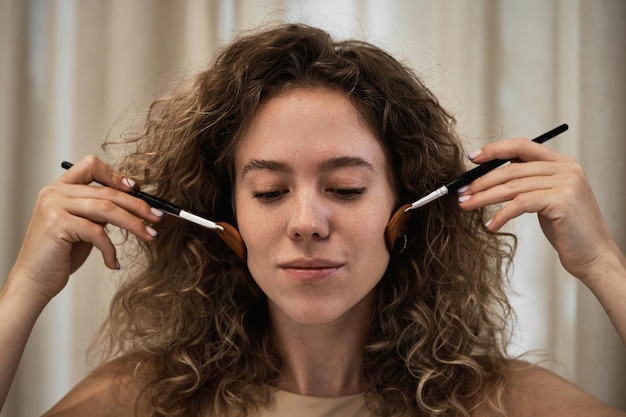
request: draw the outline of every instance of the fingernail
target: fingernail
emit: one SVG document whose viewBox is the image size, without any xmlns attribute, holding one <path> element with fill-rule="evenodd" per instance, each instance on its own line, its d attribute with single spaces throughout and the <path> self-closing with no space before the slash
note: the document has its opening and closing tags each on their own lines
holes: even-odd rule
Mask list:
<svg viewBox="0 0 626 417">
<path fill-rule="evenodd" d="M 457 190 L 458 195 L 459 194 L 462 194 L 469 190 L 469 185 L 466 185 L 462 187 Z"/>
<path fill-rule="evenodd" d="M 477 157 L 482 153 L 482 150 L 476 150 L 478 151 L 471 152 L 468 156 L 469 160 L 473 160 Z"/>
<path fill-rule="evenodd" d="M 156 237 L 158 234 L 158 232 L 156 230 L 149 226 L 146 226 L 146 230 L 152 237 Z"/>
<path fill-rule="evenodd" d="M 156 216 L 160 218 L 162 218 L 164 214 L 163 211 L 160 210 L 156 208 L 152 207 L 150 209 L 152 213 Z"/>
<path fill-rule="evenodd" d="M 458 201 L 459 203 L 463 203 L 469 200 L 472 196 L 470 195 L 463 195 L 458 197 Z"/>
<path fill-rule="evenodd" d="M 485 229 L 488 229 L 493 220 L 494 219 L 491 219 L 487 221 L 484 225 Z"/>
<path fill-rule="evenodd" d="M 136 183 L 134 180 L 124 177 L 122 180 L 122 181 L 128 188 L 132 190 L 135 187 Z"/>
</svg>

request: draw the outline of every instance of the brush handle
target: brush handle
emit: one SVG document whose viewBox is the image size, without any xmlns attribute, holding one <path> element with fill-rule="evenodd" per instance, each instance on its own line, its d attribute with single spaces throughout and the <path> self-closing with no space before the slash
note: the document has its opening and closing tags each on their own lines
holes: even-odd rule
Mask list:
<svg viewBox="0 0 626 417">
<path fill-rule="evenodd" d="M 471 182 L 498 167 L 499 167 L 511 160 L 504 160 L 496 159 L 483 164 L 465 173 L 445 186 L 449 192 L 457 191 L 460 188 L 471 183 Z M 533 142 L 541 144 L 569 129 L 567 124 L 561 124 L 561 125 L 533 139 Z"/>
<path fill-rule="evenodd" d="M 147 202 L 150 206 L 161 210 L 175 216 L 180 217 L 191 222 L 216 231 L 221 232 L 225 231 L 223 227 L 208 219 L 185 210 L 174 204 L 149 194 L 138 190 L 131 190 L 128 194 Z M 64 160 L 61 165 L 65 169 L 72 168 L 73 164 Z M 95 182 L 106 187 L 106 185 L 96 181 Z"/>
<path fill-rule="evenodd" d="M 144 192 L 133 190 L 127 193 L 142 200 L 147 202 L 150 206 L 164 211 L 174 215 L 179 216 L 182 209 L 174 204 L 161 199 Z M 73 164 L 67 161 L 63 161 L 61 164 L 62 168 L 67 169 L 71 168 Z M 103 184 L 97 181 L 94 181 L 101 185 L 106 186 L 106 184 Z"/>
</svg>

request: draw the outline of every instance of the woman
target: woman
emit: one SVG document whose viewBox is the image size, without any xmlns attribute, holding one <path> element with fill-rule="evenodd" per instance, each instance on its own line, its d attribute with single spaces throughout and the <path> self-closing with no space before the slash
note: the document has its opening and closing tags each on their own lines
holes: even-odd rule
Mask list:
<svg viewBox="0 0 626 417">
<path fill-rule="evenodd" d="M 47 415 L 221 416 L 226 415 L 338 415 L 371 416 L 621 415 L 547 370 L 505 358 L 502 340 L 510 308 L 503 287 L 502 267 L 511 260 L 513 239 L 497 231 L 509 220 L 525 212 L 537 212 L 547 237 L 558 251 L 564 267 L 590 287 L 611 316 L 622 337 L 626 341 L 626 310 L 618 300 L 626 294 L 626 261 L 608 233 L 583 174 L 576 162 L 523 138 L 491 144 L 470 156 L 477 165 L 496 158 L 520 161 L 476 180 L 456 196 L 436 201 L 407 216 L 406 233 L 397 239 L 385 239 L 387 224 L 397 208 L 465 172 L 462 149 L 455 135 L 452 118 L 412 72 L 380 49 L 360 41 L 335 42 L 323 31 L 302 25 L 284 25 L 239 38 L 223 50 L 210 68 L 196 76 L 187 87 L 153 104 L 144 130 L 133 139 L 138 149 L 111 168 L 93 156 L 85 158 L 40 193 L 22 249 L 3 290 L 0 306 L 4 334 L 11 334 L 14 342 L 2 346 L 2 390 L 4 396 L 32 325 L 44 305 L 60 291 L 94 246 L 101 251 L 108 268 L 121 268 L 103 225 L 110 223 L 139 238 L 136 265 L 113 298 L 105 333 L 108 360 L 57 404 Z M 207 217 L 234 225 L 239 232 L 246 251 L 232 251 L 214 232 L 166 215 L 127 193 L 139 185 L 144 190 Z M 510 200 L 492 218 L 483 207 Z M 95 180 L 109 187 L 89 186 Z"/>
</svg>

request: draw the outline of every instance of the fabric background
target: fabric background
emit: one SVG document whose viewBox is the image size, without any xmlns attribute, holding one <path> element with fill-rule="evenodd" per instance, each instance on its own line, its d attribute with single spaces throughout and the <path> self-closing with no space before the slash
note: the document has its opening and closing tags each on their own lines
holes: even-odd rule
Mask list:
<svg viewBox="0 0 626 417">
<path fill-rule="evenodd" d="M 204 66 L 214 50 L 239 31 L 272 22 L 301 21 L 320 26 L 341 37 L 360 37 L 383 47 L 412 65 L 458 119 L 459 130 L 467 139 L 468 152 L 489 141 L 516 136 L 533 137 L 565 121 L 571 129 L 547 145 L 578 159 L 586 171 L 611 230 L 622 250 L 626 250 L 626 217 L 623 211 L 626 198 L 626 2 L 619 0 L 471 0 L 234 1 L 220 0 L 0 0 L 0 213 L 0 281 L 7 274 L 18 251 L 38 190 L 61 174 L 61 160 L 77 161 L 86 154 L 104 155 L 99 147 L 105 138 L 115 138 L 142 119 L 149 101 L 186 75 Z M 626 350 L 593 295 L 562 269 L 554 252 L 543 237 L 534 215 L 524 215 L 510 226 L 521 238 L 512 279 L 512 299 L 518 314 L 511 353 L 539 350 L 547 365 L 611 405 L 626 411 Z M 105 270 L 100 255 L 95 252 L 62 293 L 51 302 L 36 325 L 1 417 L 30 416 L 44 412 L 86 374 L 91 365 L 85 359 L 85 350 L 103 318 L 117 276 Z"/>
</svg>

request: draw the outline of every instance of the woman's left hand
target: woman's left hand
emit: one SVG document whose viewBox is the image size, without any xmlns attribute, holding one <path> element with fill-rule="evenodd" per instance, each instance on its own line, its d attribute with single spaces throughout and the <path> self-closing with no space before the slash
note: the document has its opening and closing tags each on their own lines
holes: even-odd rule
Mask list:
<svg viewBox="0 0 626 417">
<path fill-rule="evenodd" d="M 587 179 L 579 164 L 574 160 L 546 147 L 526 139 L 513 139 L 489 144 L 480 151 L 470 155 L 473 162 L 480 164 L 494 159 L 513 160 L 511 164 L 494 170 L 471 183 L 459 196 L 459 203 L 462 208 L 468 210 L 499 203 L 505 203 L 486 225 L 488 230 L 497 231 L 508 221 L 524 213 L 537 213 L 543 232 L 557 251 L 562 264 L 567 271 L 582 281 L 597 296 L 626 346 L 626 259 L 609 233 Z"/>
<path fill-rule="evenodd" d="M 480 164 L 495 159 L 514 160 L 511 164 L 492 171 L 476 180 L 459 195 L 459 205 L 467 210 L 498 203 L 506 203 L 485 226 L 491 231 L 497 231 L 508 221 L 524 213 L 537 213 L 543 232 L 558 253 L 561 261 L 566 270 L 583 281 L 593 280 L 609 262 L 614 263 L 624 258 L 612 239 L 586 177 L 580 165 L 574 160 L 544 146 L 523 138 L 494 142 L 486 146 L 480 151 L 470 155 L 473 162 Z"/>
</svg>

